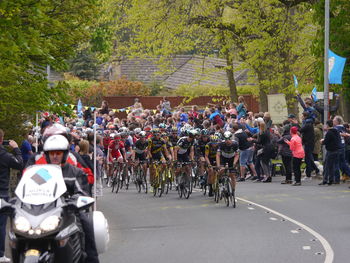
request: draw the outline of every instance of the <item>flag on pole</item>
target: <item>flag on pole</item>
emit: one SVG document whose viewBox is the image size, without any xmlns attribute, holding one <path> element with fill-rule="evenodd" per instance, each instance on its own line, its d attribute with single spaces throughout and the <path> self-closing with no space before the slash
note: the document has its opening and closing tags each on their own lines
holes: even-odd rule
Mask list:
<svg viewBox="0 0 350 263">
<path fill-rule="evenodd" d="M 329 62 L 329 83 L 332 84 L 342 84 L 342 77 L 343 71 L 345 66 L 346 58 L 336 55 L 335 53 L 330 50 L 328 50 Z"/>
<path fill-rule="evenodd" d="M 316 86 L 315 86 L 312 91 L 311 96 L 314 102 L 316 102 L 318 100 L 317 97 L 317 90 Z"/>
<path fill-rule="evenodd" d="M 77 109 L 77 113 L 80 114 L 82 113 L 82 103 L 80 99 L 78 100 Z"/>
<path fill-rule="evenodd" d="M 294 85 L 297 90 L 298 87 L 298 81 L 296 76 L 294 75 L 293 74 L 294 81 Z"/>
</svg>

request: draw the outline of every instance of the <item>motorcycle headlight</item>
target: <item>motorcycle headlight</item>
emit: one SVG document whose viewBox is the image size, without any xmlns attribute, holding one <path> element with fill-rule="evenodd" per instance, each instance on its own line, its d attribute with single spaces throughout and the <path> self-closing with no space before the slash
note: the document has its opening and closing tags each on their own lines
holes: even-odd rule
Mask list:
<svg viewBox="0 0 350 263">
<path fill-rule="evenodd" d="M 24 217 L 22 216 L 18 216 L 20 217 L 16 217 L 14 223 L 16 229 L 21 232 L 28 232 L 31 228 L 30 222 Z"/>
<path fill-rule="evenodd" d="M 60 221 L 60 218 L 57 216 L 54 215 L 47 218 L 40 224 L 40 228 L 43 232 L 47 232 L 55 230 L 58 226 Z"/>
</svg>

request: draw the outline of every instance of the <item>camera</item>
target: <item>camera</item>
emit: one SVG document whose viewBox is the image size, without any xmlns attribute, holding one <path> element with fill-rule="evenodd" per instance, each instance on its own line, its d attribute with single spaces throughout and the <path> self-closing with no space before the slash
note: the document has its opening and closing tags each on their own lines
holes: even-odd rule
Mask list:
<svg viewBox="0 0 350 263">
<path fill-rule="evenodd" d="M 10 140 L 3 140 L 3 146 L 9 146 L 9 144 Z"/>
</svg>

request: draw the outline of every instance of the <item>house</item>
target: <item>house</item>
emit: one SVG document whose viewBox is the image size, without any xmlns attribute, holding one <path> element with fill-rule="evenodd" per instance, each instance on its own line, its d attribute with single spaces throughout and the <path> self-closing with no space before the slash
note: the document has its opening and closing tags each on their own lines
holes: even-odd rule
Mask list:
<svg viewBox="0 0 350 263">
<path fill-rule="evenodd" d="M 170 60 L 167 60 L 160 62 L 160 58 L 138 58 L 122 59 L 115 63 L 109 64 L 103 72 L 104 78 L 106 80 L 112 80 L 125 76 L 130 80 L 143 82 L 146 85 L 151 85 L 155 83 L 164 87 L 170 90 L 176 89 L 183 85 L 188 85 L 215 86 L 228 87 L 228 80 L 225 69 L 226 65 L 226 60 L 217 58 L 192 55 L 179 55 L 174 57 Z M 250 85 L 255 85 L 248 80 L 248 69 L 241 70 L 238 70 L 234 73 L 237 86 Z M 235 61 L 233 67 L 237 69 L 241 63 Z"/>
</svg>

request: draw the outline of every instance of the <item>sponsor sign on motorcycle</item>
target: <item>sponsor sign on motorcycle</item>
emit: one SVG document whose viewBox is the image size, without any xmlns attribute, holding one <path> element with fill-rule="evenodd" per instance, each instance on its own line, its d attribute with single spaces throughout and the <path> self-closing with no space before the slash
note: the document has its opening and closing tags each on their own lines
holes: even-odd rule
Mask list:
<svg viewBox="0 0 350 263">
<path fill-rule="evenodd" d="M 37 165 L 29 167 L 26 169 L 16 189 L 15 193 L 20 200 L 24 203 L 35 205 L 39 205 L 52 202 L 54 201 L 66 192 L 67 190 L 63 177 L 61 167 L 57 165 L 53 165 Z"/>
</svg>

